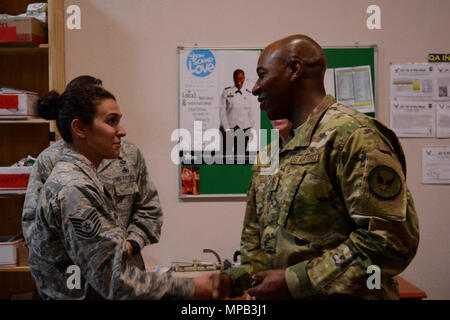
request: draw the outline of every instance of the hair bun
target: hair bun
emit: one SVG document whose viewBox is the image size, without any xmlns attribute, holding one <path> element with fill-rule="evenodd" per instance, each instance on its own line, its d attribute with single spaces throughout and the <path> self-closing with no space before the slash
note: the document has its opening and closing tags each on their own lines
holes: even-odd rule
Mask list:
<svg viewBox="0 0 450 320">
<path fill-rule="evenodd" d="M 61 98 L 60 94 L 53 90 L 41 97 L 38 101 L 37 108 L 37 112 L 40 117 L 49 120 L 57 120 L 58 114 L 60 108 Z"/>
</svg>

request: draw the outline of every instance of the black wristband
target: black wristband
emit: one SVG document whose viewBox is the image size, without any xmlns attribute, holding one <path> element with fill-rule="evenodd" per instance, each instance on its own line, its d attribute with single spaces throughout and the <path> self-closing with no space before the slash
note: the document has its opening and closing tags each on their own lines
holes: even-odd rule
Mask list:
<svg viewBox="0 0 450 320">
<path fill-rule="evenodd" d="M 139 253 L 141 249 L 139 245 L 136 241 L 132 240 L 128 240 L 130 243 L 132 247 L 132 254 L 135 255 Z"/>
</svg>

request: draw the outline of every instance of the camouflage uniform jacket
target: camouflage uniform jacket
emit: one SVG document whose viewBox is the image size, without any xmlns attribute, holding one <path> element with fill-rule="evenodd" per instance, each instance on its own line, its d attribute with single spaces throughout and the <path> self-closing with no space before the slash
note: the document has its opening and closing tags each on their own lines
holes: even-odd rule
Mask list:
<svg viewBox="0 0 450 320">
<path fill-rule="evenodd" d="M 41 296 L 45 299 L 88 299 L 95 298 L 118 299 L 156 299 L 172 297 L 183 298 L 192 298 L 195 290 L 193 280 L 179 279 L 154 273 L 145 273 L 128 253 L 127 238 L 127 231 L 116 212 L 116 205 L 106 187 L 97 176 L 96 169 L 84 156 L 66 147 L 56 165 L 41 190 L 35 217 L 28 243 L 30 252 L 29 261 L 32 275 Z M 71 280 L 67 269 L 73 265 L 79 266 L 81 288 L 71 288 L 68 284 Z"/>
<path fill-rule="evenodd" d="M 247 196 L 247 204 L 241 240 L 241 266 L 228 270 L 234 282 L 234 294 L 241 294 L 243 289 L 249 288 L 250 275 L 266 269 L 285 269 L 285 277 L 291 295 L 295 298 L 333 298 L 398 299 L 398 286 L 393 277 L 405 269 L 415 255 L 419 239 L 418 221 L 411 195 L 405 183 L 406 167 L 403 151 L 395 134 L 377 120 L 335 102 L 332 96 L 326 96 L 310 115 L 301 130 L 279 151 L 279 170 L 270 176 L 261 174 L 262 165 L 255 164 Z M 369 290 L 367 284 L 370 275 L 366 269 L 371 265 L 377 265 L 381 271 L 381 288 Z"/>
<path fill-rule="evenodd" d="M 122 140 L 120 154 L 117 159 L 104 159 L 96 172 L 117 204 L 117 210 L 120 224 L 127 229 L 127 240 L 134 240 L 142 248 L 149 244 L 158 242 L 160 237 L 162 222 L 162 211 L 157 191 L 148 174 L 145 161 L 140 151 L 133 143 Z M 24 237 L 27 242 L 31 235 L 31 228 L 34 221 L 36 208 L 40 190 L 67 146 L 64 141 L 60 140 L 42 152 L 38 157 L 31 174 L 25 199 L 22 217 L 22 228 Z"/>
</svg>

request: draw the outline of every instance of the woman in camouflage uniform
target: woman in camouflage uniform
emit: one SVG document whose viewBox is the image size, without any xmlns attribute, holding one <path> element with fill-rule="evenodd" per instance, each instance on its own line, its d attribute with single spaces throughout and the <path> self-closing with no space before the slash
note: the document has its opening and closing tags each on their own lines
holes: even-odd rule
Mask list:
<svg viewBox="0 0 450 320">
<path fill-rule="evenodd" d="M 127 242 L 127 230 L 120 224 L 114 199 L 97 176 L 97 168 L 102 160 L 116 158 L 120 154 L 121 139 L 126 133 L 120 122 L 122 115 L 114 96 L 103 88 L 91 86 L 81 86 L 67 90 L 61 95 L 53 91 L 41 98 L 38 105 L 38 112 L 41 117 L 51 120 L 56 119 L 58 128 L 63 138 L 70 148 L 66 149 L 42 188 L 40 194 L 31 238 L 27 241 L 30 251 L 29 262 L 32 274 L 42 299 L 93 299 L 97 298 L 118 299 L 203 298 L 211 298 L 214 278 L 212 274 L 194 279 L 176 279 L 169 276 L 143 272 L 129 253 Z"/>
</svg>

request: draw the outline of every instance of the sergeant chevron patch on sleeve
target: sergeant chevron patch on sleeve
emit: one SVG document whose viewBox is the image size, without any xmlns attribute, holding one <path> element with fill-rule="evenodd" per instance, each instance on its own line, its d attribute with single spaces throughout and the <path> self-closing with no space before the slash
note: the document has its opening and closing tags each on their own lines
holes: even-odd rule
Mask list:
<svg viewBox="0 0 450 320">
<path fill-rule="evenodd" d="M 74 229 L 75 233 L 79 238 L 86 239 L 91 239 L 98 235 L 101 227 L 101 223 L 96 211 L 92 210 L 84 219 L 78 218 L 69 218 L 71 222 Z"/>
</svg>

